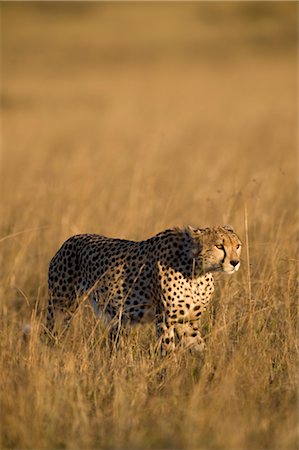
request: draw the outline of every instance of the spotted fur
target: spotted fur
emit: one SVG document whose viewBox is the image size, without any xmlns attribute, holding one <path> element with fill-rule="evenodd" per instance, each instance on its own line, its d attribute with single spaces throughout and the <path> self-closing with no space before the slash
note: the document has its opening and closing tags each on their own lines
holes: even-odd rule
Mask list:
<svg viewBox="0 0 299 450">
<path fill-rule="evenodd" d="M 159 344 L 164 354 L 180 346 L 202 351 L 205 345 L 199 331 L 199 320 L 206 308 L 214 291 L 214 282 L 212 272 L 235 273 L 240 265 L 241 242 L 234 230 L 229 226 L 218 227 L 201 229 L 189 227 L 183 229 L 175 228 L 164 231 L 151 238 L 140 242 L 109 238 L 94 234 L 82 234 L 71 237 L 62 246 L 50 262 L 49 271 L 49 300 L 46 325 L 49 332 L 53 333 L 55 314 L 57 310 L 75 311 L 81 297 L 88 297 L 97 315 L 104 314 L 114 333 L 119 324 L 133 323 L 155 322 Z"/>
</svg>

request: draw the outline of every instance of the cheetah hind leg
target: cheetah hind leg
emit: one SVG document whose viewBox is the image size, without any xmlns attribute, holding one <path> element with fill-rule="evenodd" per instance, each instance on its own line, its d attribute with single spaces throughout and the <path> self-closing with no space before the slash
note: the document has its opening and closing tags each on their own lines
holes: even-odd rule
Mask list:
<svg viewBox="0 0 299 450">
<path fill-rule="evenodd" d="M 128 329 L 127 327 L 130 325 L 130 321 L 127 320 L 127 318 L 122 317 L 117 314 L 112 315 L 106 312 L 105 316 L 105 320 L 108 325 L 108 333 L 109 345 L 111 353 L 119 348 L 123 345 L 125 336 Z"/>
<path fill-rule="evenodd" d="M 57 342 L 58 335 L 55 327 L 56 323 L 57 313 L 60 312 L 64 313 L 65 315 L 63 322 L 62 335 L 66 332 L 70 325 L 73 316 L 78 306 L 78 301 L 72 302 L 71 306 L 67 305 L 67 307 L 62 307 L 59 303 L 50 297 L 47 309 L 46 323 L 45 327 L 44 334 L 47 338 L 49 340 L 53 343 Z"/>
<path fill-rule="evenodd" d="M 55 330 L 55 316 L 56 310 L 55 303 L 51 297 L 50 297 L 48 302 L 46 318 L 46 323 L 44 327 L 44 332 L 43 334 L 46 339 L 53 343 L 56 341 L 57 335 L 56 331 Z"/>
<path fill-rule="evenodd" d="M 119 319 L 116 314 L 114 309 L 108 306 L 109 305 L 108 301 L 105 302 L 98 293 L 97 290 L 89 295 L 89 301 L 96 317 L 103 325 L 107 332 L 108 343 L 110 354 L 118 347 L 120 339 L 121 329 Z M 109 307 L 109 313 L 108 309 Z"/>
<path fill-rule="evenodd" d="M 121 331 L 118 326 L 115 326 L 111 324 L 110 326 L 109 324 L 108 335 L 108 342 L 110 353 L 110 355 L 119 348 L 120 343 Z"/>
</svg>

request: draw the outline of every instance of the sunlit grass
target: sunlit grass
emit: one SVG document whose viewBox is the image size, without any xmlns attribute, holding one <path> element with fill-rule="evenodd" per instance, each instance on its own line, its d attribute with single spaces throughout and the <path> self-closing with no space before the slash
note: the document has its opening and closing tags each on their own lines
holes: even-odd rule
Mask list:
<svg viewBox="0 0 299 450">
<path fill-rule="evenodd" d="M 45 13 L 41 4 L 8 6 L 4 9 L 3 134 L 1 225 L 0 334 L 1 448 L 156 449 L 296 449 L 297 436 L 298 286 L 296 159 L 297 77 L 294 12 L 297 6 L 278 4 L 269 15 L 265 5 L 250 4 L 243 5 L 194 3 L 152 9 L 146 22 L 144 9 L 98 3 L 71 13 L 65 5 L 48 6 Z M 243 240 L 242 266 L 233 277 L 217 276 L 215 297 L 203 320 L 202 329 L 208 348 L 202 359 L 185 353 L 164 360 L 155 354 L 155 329 L 149 326 L 124 330 L 118 349 L 110 350 L 104 325 L 98 323 L 87 303 L 83 304 L 73 318 L 70 329 L 60 336 L 56 345 L 49 346 L 41 336 L 45 320 L 48 263 L 63 241 L 74 233 L 95 232 L 113 237 L 144 239 L 170 226 L 233 224 Z"/>
</svg>

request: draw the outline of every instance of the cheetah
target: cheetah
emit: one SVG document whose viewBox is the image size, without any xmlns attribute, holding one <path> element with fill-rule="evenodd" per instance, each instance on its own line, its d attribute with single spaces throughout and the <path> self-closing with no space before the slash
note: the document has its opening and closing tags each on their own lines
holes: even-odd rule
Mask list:
<svg viewBox="0 0 299 450">
<path fill-rule="evenodd" d="M 205 345 L 200 333 L 200 318 L 207 307 L 214 292 L 213 272 L 223 272 L 229 274 L 237 272 L 240 266 L 241 241 L 231 226 L 227 225 L 209 228 L 173 228 L 162 232 L 146 240 L 138 241 L 110 238 L 95 234 L 79 234 L 67 239 L 50 262 L 48 283 L 49 293 L 46 328 L 49 334 L 53 335 L 56 310 L 75 311 L 82 297 L 88 298 L 97 316 L 104 315 L 106 322 L 109 323 L 114 336 L 121 325 L 151 322 L 155 323 L 157 335 L 157 345 L 165 356 L 179 347 L 191 349 L 200 352 L 204 351 Z"/>
</svg>

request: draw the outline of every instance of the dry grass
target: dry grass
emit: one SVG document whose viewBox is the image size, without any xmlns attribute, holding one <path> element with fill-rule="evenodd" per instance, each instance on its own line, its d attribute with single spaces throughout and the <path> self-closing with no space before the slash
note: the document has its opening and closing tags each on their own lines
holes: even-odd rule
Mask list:
<svg viewBox="0 0 299 450">
<path fill-rule="evenodd" d="M 298 442 L 297 426 L 297 278 L 296 103 L 297 99 L 296 32 L 296 2 L 257 3 L 85 4 L 2 3 L 2 55 L 3 127 L 1 229 L 0 330 L 1 448 L 42 449 L 76 448 L 81 449 L 295 449 Z M 172 225 L 204 225 L 233 223 L 245 243 L 242 269 L 232 278 L 218 277 L 215 299 L 202 326 L 209 347 L 203 360 L 184 354 L 176 361 L 159 359 L 153 352 L 155 340 L 153 328 L 135 328 L 123 336 L 121 349 L 109 356 L 105 342 L 105 333 L 86 306 L 79 311 L 68 334 L 54 347 L 48 347 L 39 338 L 47 295 L 46 282 L 48 261 L 66 237 L 79 232 L 96 232 L 112 236 L 142 239 Z M 22 324 L 31 323 L 32 331 L 27 341 L 22 340 Z"/>
</svg>

